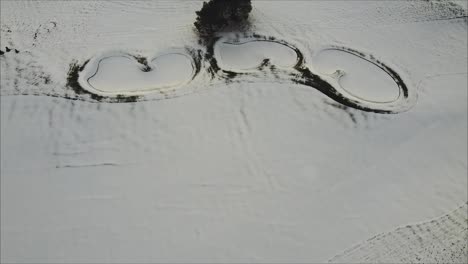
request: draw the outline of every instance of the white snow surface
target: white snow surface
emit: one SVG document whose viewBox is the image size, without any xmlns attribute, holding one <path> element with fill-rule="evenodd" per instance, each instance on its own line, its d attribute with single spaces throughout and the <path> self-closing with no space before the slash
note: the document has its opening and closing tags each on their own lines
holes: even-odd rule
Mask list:
<svg viewBox="0 0 468 264">
<path fill-rule="evenodd" d="M 190 82 L 190 67 L 181 66 L 185 78 L 170 78 L 174 71 L 139 86 L 128 87 L 129 78 L 112 79 L 112 72 L 102 78 L 103 90 L 111 93 L 124 89 L 137 91 L 164 87 L 159 91 L 132 103 L 96 102 L 85 96 L 79 98 L 66 84 L 71 63 L 81 64 L 107 54 L 136 54 L 146 58 L 184 47 L 201 48 L 192 25 L 203 1 L 159 0 L 152 1 L 1 1 L 0 50 L 15 49 L 0 56 L 1 144 L 0 150 L 1 262 L 57 263 L 227 262 L 284 262 L 321 263 L 329 261 L 350 262 L 435 262 L 451 258 L 463 262 L 467 230 L 467 98 L 468 74 L 466 2 L 451 1 L 253 1 L 250 32 L 287 41 L 300 49 L 314 73 L 330 74 L 339 69 L 347 73 L 340 79 L 342 87 L 354 96 L 376 103 L 391 101 L 397 96 L 395 84 L 372 65 L 362 64 L 353 57 L 325 53 L 329 46 L 345 46 L 374 56 L 401 75 L 415 99 L 410 108 L 396 114 L 379 114 L 345 107 L 313 88 L 270 77 L 240 77 L 228 83 L 201 75 Z M 249 48 L 256 55 L 236 57 L 234 48 L 225 53 L 224 61 L 239 68 L 250 69 L 267 56 L 280 65 L 290 66 L 290 52 L 271 44 L 260 55 L 254 46 Z M 394 239 L 393 230 L 414 243 L 415 250 L 407 250 L 400 239 Z M 408 226 L 425 226 L 416 239 Z M 142 73 L 135 70 L 132 80 L 141 84 Z M 428 245 L 437 245 L 436 250 L 428 253 L 422 249 Z M 173 66 L 186 65 L 181 61 L 165 61 Z M 457 209 L 455 221 L 445 220 Z M 386 252 L 389 247 L 392 253 L 383 257 L 375 252 Z M 421 224 L 433 219 L 438 226 Z M 382 238 L 383 244 L 374 240 L 375 235 Z"/>
</svg>

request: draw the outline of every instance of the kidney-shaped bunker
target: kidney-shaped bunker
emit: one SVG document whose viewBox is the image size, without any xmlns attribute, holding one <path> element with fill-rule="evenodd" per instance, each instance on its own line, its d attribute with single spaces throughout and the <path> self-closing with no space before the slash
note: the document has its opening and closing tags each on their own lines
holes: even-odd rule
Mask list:
<svg viewBox="0 0 468 264">
<path fill-rule="evenodd" d="M 377 103 L 387 103 L 396 101 L 400 95 L 400 88 L 393 78 L 389 74 L 376 64 L 359 56 L 352 52 L 331 48 L 322 50 L 314 57 L 313 62 L 314 67 L 323 74 L 334 74 L 338 78 L 338 82 L 342 89 L 351 95 L 362 100 Z"/>
<path fill-rule="evenodd" d="M 105 96 L 126 95 L 138 95 L 150 93 L 156 91 L 179 86 L 187 83 L 193 78 L 195 71 L 194 66 L 194 62 L 191 56 L 180 52 L 172 52 L 158 55 L 149 60 L 123 53 L 112 53 L 97 57 L 91 60 L 86 66 L 80 74 L 79 82 L 82 87 L 92 93 Z"/>
<path fill-rule="evenodd" d="M 254 71 L 259 67 L 267 60 L 274 65 L 281 68 L 293 68 L 299 61 L 298 55 L 295 49 L 287 44 L 279 41 L 264 39 L 245 38 L 232 40 L 228 39 L 221 39 L 214 45 L 214 52 L 218 65 L 221 69 L 236 72 L 243 72 Z"/>
</svg>

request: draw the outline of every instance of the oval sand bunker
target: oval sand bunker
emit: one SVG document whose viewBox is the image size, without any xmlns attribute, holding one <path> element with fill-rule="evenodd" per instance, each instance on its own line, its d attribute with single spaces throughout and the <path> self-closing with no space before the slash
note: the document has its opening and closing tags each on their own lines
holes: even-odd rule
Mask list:
<svg viewBox="0 0 468 264">
<path fill-rule="evenodd" d="M 396 101 L 400 95 L 400 88 L 391 76 L 378 66 L 371 62 L 345 50 L 331 49 L 324 49 L 315 56 L 313 61 L 314 67 L 324 74 L 335 74 L 342 89 L 351 95 L 362 100 L 377 103 L 387 103 Z"/>
<path fill-rule="evenodd" d="M 215 45 L 214 50 L 218 65 L 221 69 L 237 72 L 242 72 L 255 70 L 261 66 L 266 60 L 277 67 L 288 68 L 294 67 L 298 61 L 298 57 L 295 50 L 287 45 L 276 41 L 268 40 L 248 39 L 237 41 L 230 41 L 221 39 Z"/>
<path fill-rule="evenodd" d="M 182 53 L 167 53 L 155 57 L 148 62 L 144 59 L 139 58 L 126 54 L 114 54 L 100 57 L 91 60 L 80 75 L 80 84 L 86 89 L 93 93 L 107 96 L 120 95 L 138 95 L 152 92 L 163 89 L 179 86 L 185 84 L 193 78 L 194 72 L 193 61 L 191 57 Z"/>
</svg>

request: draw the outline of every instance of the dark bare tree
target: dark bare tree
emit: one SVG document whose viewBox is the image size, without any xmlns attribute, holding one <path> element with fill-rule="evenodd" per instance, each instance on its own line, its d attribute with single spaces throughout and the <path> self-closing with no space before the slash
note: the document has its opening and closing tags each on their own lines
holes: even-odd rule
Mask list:
<svg viewBox="0 0 468 264">
<path fill-rule="evenodd" d="M 196 22 L 194 24 L 197 30 L 202 37 L 208 37 L 228 26 L 232 26 L 241 27 L 247 23 L 249 14 L 252 9 L 251 0 L 211 0 L 208 2 L 204 2 L 201 10 L 196 12 L 197 16 Z"/>
</svg>

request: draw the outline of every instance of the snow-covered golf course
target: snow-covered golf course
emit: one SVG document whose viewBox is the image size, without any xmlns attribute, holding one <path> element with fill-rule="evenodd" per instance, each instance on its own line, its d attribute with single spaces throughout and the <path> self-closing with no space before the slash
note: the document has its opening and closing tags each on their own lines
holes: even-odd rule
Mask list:
<svg viewBox="0 0 468 264">
<path fill-rule="evenodd" d="M 253 0 L 249 28 L 241 32 L 224 31 L 209 43 L 201 43 L 192 23 L 203 1 L 161 0 L 149 1 L 1 1 L 0 34 L 0 146 L 1 263 L 153 263 L 158 262 L 339 263 L 428 263 L 467 262 L 468 217 L 467 162 L 468 19 L 466 1 L 341 1 Z"/>
</svg>

